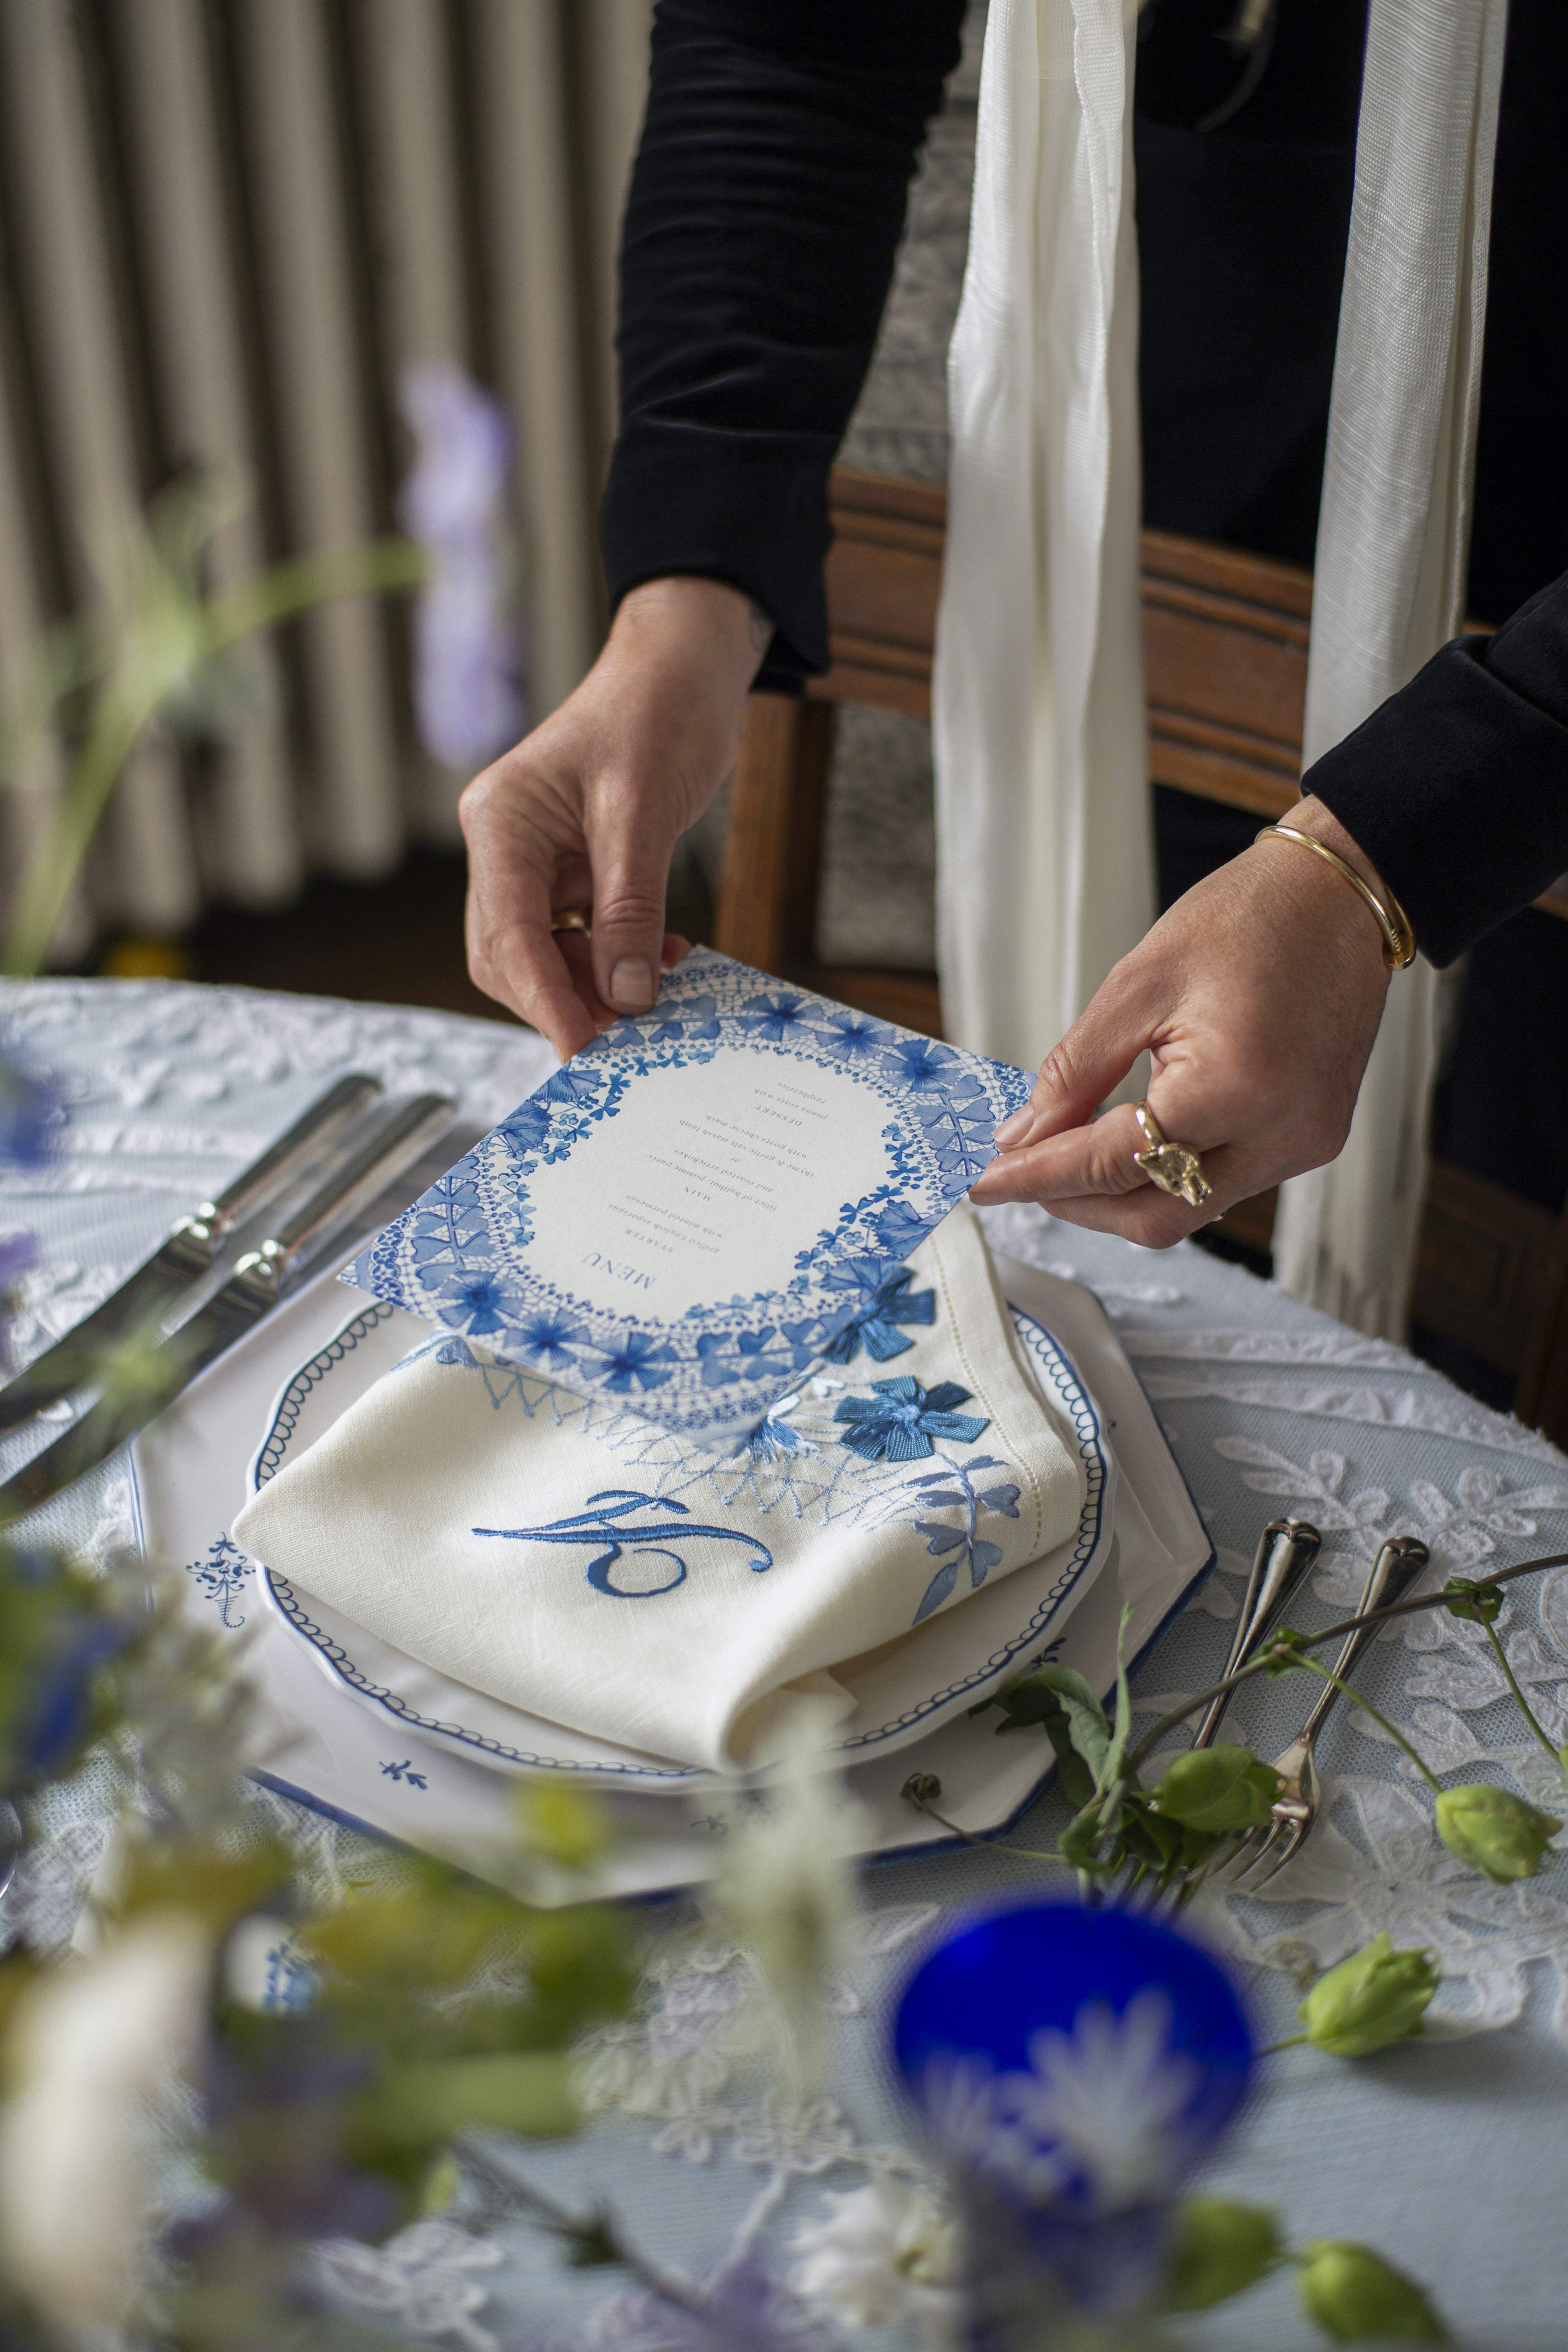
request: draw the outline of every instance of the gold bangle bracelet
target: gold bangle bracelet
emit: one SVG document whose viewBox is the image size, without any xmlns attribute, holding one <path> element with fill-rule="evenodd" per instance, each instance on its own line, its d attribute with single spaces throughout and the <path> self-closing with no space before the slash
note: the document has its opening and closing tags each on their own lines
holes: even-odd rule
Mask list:
<svg viewBox="0 0 1568 2352">
<path fill-rule="evenodd" d="M 1384 961 L 1390 971 L 1406 968 L 1415 959 L 1416 947 L 1409 919 L 1392 893 L 1387 893 L 1387 905 L 1351 864 L 1331 848 L 1306 832 L 1287 824 L 1268 824 L 1255 835 L 1255 844 L 1271 837 L 1297 844 L 1330 864 L 1353 888 L 1374 917 L 1382 935 Z"/>
</svg>

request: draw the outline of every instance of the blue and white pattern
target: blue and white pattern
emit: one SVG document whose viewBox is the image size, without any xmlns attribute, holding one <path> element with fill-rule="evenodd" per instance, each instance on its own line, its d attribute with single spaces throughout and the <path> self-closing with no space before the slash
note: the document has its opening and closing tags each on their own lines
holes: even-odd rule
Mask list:
<svg viewBox="0 0 1568 2352">
<path fill-rule="evenodd" d="M 862 1349 L 878 1362 L 902 1351 L 905 1328 L 931 1320 L 930 1293 L 910 1295 L 903 1262 L 994 1158 L 993 1129 L 1027 1097 L 1028 1075 L 854 1013 L 700 950 L 666 977 L 657 1006 L 641 1019 L 623 1019 L 550 1078 L 360 1255 L 348 1277 L 381 1297 L 483 1343 L 486 1349 L 588 1395 L 612 1396 L 667 1427 L 689 1432 L 752 1431 L 798 1373 L 828 1352 L 847 1363 Z M 722 1046 L 764 1058 L 814 1068 L 870 1093 L 885 1106 L 882 1176 L 799 1250 L 785 1287 L 696 1304 L 673 1319 L 602 1307 L 569 1290 L 542 1271 L 530 1183 L 621 1112 L 638 1081 L 656 1072 L 709 1063 Z"/>
<path fill-rule="evenodd" d="M 203 1559 L 186 1563 L 186 1571 L 205 1595 L 217 1607 L 222 1624 L 230 1631 L 239 1631 L 246 1624 L 244 1616 L 232 1613 L 233 1604 L 244 1594 L 254 1571 L 254 1564 L 225 1532 L 213 1540 Z"/>
<path fill-rule="evenodd" d="M 667 1500 L 661 1509 L 658 1497 L 635 1490 L 606 1490 L 589 1496 L 587 1508 L 540 1527 L 506 1528 L 473 1528 L 475 1537 L 588 1548 L 597 1553 L 585 1569 L 586 1581 L 597 1591 L 616 1599 L 649 1599 L 671 1592 L 687 1580 L 688 1568 L 684 1552 L 696 1543 L 740 1546 L 745 1555 L 743 1565 L 759 1574 L 773 1567 L 772 1551 L 743 1531 L 692 1521 L 687 1505 Z M 615 1581 L 613 1571 L 624 1556 L 636 1562 L 651 1559 L 666 1563 L 660 1582 L 626 1585 Z M 634 1513 L 652 1512 L 652 1519 L 633 1519 Z M 684 1548 L 679 1553 L 670 1547 L 677 1541 Z"/>
</svg>

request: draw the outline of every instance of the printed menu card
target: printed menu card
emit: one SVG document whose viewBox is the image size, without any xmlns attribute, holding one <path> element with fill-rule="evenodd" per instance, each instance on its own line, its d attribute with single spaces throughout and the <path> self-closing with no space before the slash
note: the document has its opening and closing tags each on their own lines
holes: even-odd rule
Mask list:
<svg viewBox="0 0 1568 2352">
<path fill-rule="evenodd" d="M 894 1336 L 906 1259 L 994 1158 L 993 1129 L 1028 1097 L 1030 1076 L 785 985 L 712 951 L 700 949 L 667 975 L 652 1012 L 616 1024 L 563 1066 L 364 1249 L 344 1278 L 581 1394 L 601 1394 L 674 1430 L 707 1436 L 747 1430 L 852 1324 L 870 1345 L 881 1324 Z"/>
</svg>

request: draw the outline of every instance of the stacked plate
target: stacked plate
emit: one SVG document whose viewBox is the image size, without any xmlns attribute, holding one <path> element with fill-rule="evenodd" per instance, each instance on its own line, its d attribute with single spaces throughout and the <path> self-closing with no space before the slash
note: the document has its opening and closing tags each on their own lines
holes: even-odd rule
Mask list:
<svg viewBox="0 0 1568 2352">
<path fill-rule="evenodd" d="M 199 1380 L 132 1450 L 139 1537 L 147 1553 L 185 1570 L 187 1607 L 199 1617 L 249 1639 L 246 1667 L 265 1699 L 258 1778 L 339 1820 L 457 1858 L 481 1873 L 496 1867 L 517 1775 L 535 1772 L 593 1786 L 626 1833 L 607 1883 L 619 1892 L 650 1891 L 701 1879 L 725 1826 L 718 1777 L 549 1724 L 410 1663 L 360 1626 L 300 1596 L 237 1550 L 227 1531 L 244 1499 L 311 1444 L 407 1351 L 425 1328 L 397 1309 L 344 1288 L 330 1273 L 311 1283 Z M 997 1269 L 1037 1381 L 1075 1433 L 1089 1476 L 1080 1524 L 1058 1549 L 883 1648 L 833 1670 L 858 1702 L 838 1735 L 847 1778 L 876 1825 L 867 1852 L 890 1854 L 945 1842 L 951 1833 L 900 1794 L 912 1771 L 941 1781 L 940 1811 L 971 1835 L 1003 1828 L 1029 1800 L 1050 1767 L 1047 1742 L 994 1738 L 996 1717 L 969 1713 L 1006 1680 L 1048 1654 L 1110 1688 L 1122 1608 L 1129 1607 L 1128 1654 L 1146 1647 L 1213 1559 L 1207 1536 L 1126 1358 L 1092 1293 L 1005 1258 Z"/>
</svg>

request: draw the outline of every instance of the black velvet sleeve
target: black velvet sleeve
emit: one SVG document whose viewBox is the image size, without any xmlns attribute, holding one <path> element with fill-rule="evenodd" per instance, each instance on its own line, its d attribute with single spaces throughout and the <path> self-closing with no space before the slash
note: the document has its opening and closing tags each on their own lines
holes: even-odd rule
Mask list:
<svg viewBox="0 0 1568 2352">
<path fill-rule="evenodd" d="M 674 572 L 716 577 L 744 590 L 774 621 L 775 636 L 758 684 L 788 689 L 828 664 L 821 564 L 828 543 L 826 478 L 869 364 L 919 147 L 958 53 L 963 0 L 657 0 L 648 103 L 622 231 L 619 325 L 620 424 L 603 508 L 603 541 L 612 605 L 641 581 Z"/>
<path fill-rule="evenodd" d="M 1405 687 L 1305 773 L 1301 790 L 1320 797 L 1354 838 L 1405 907 L 1422 950 L 1439 966 L 1450 962 L 1511 913 L 1524 907 L 1568 868 L 1568 577 L 1567 573 L 1526 604 L 1493 635 L 1464 637 L 1442 648 Z"/>
</svg>

